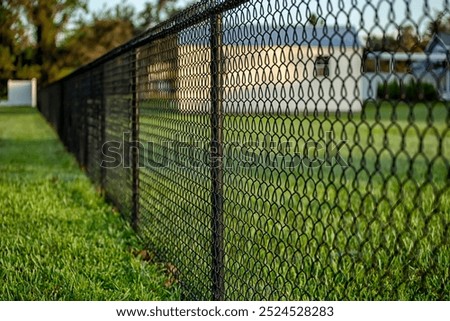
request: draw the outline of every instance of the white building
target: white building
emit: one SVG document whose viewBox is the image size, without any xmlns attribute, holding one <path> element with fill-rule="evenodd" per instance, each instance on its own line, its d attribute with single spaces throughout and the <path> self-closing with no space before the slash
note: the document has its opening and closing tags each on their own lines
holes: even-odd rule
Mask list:
<svg viewBox="0 0 450 321">
<path fill-rule="evenodd" d="M 365 72 L 364 77 L 362 90 L 363 94 L 363 99 L 376 99 L 377 90 L 378 84 L 394 81 L 401 83 L 407 83 L 412 80 L 421 80 L 419 81 L 433 84 L 439 93 L 440 98 L 444 100 L 450 100 L 450 34 L 440 33 L 434 35 L 426 47 L 424 52 L 417 53 L 399 52 L 372 52 L 367 55 L 367 59 L 375 60 L 376 71 L 372 72 Z M 410 72 L 398 72 L 395 67 L 398 62 L 406 62 L 410 64 Z M 382 72 L 380 66 L 382 61 L 389 61 L 389 70 Z"/>
<path fill-rule="evenodd" d="M 360 88 L 362 59 L 362 49 L 354 28 L 323 26 L 305 26 L 278 28 L 269 28 L 258 25 L 246 25 L 235 27 L 223 26 L 221 71 L 223 104 L 224 111 L 232 113 L 287 113 L 320 111 L 360 111 L 362 104 Z M 197 32 L 191 29 L 185 36 L 182 32 L 177 38 L 165 39 L 156 42 L 150 47 L 140 52 L 141 57 L 150 57 L 143 63 L 148 64 L 147 69 L 139 74 L 140 92 L 147 96 L 157 99 L 171 98 L 175 101 L 179 110 L 189 112 L 207 112 L 210 106 L 211 72 L 211 54 L 209 30 L 205 31 L 205 26 L 200 26 Z M 159 54 L 153 56 L 152 51 Z"/>
<path fill-rule="evenodd" d="M 428 78 L 430 82 L 434 84 L 440 95 L 443 100 L 450 100 L 450 34 L 446 33 L 438 33 L 433 36 L 425 49 L 425 53 L 428 58 L 417 64 L 413 64 L 413 73 L 418 78 Z"/>
<path fill-rule="evenodd" d="M 37 101 L 37 82 L 35 78 L 31 80 L 8 80 L 7 85 L 8 99 L 5 101 L 0 101 L 0 106 L 29 106 L 36 107 Z"/>
</svg>

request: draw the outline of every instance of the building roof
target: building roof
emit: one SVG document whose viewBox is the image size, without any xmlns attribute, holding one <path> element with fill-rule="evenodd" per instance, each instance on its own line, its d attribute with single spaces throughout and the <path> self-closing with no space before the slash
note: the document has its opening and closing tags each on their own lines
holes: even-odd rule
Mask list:
<svg viewBox="0 0 450 321">
<path fill-rule="evenodd" d="M 448 73 L 448 69 L 447 65 L 448 60 L 448 56 L 450 49 L 450 34 L 446 33 L 435 33 L 425 49 L 425 53 L 421 54 L 427 58 L 418 60 L 417 60 L 411 64 L 412 73 L 419 77 L 426 73 L 432 73 L 433 77 L 442 77 Z M 434 51 L 434 49 L 438 43 L 442 46 L 444 51 Z"/>
<path fill-rule="evenodd" d="M 427 45 L 425 49 L 425 52 L 429 52 L 433 51 L 437 44 L 441 44 L 440 45 L 444 51 L 449 51 L 450 49 L 450 34 L 448 33 L 441 32 L 439 33 L 433 35 L 433 36 Z"/>
<path fill-rule="evenodd" d="M 448 49 L 450 49 L 450 33 L 445 33 L 441 32 L 437 34 L 437 36 L 441 41 L 447 48 Z"/>
<path fill-rule="evenodd" d="M 293 45 L 319 47 L 360 47 L 360 43 L 358 38 L 357 33 L 353 27 L 349 28 L 340 26 L 300 26 L 294 27 L 290 26 L 284 27 L 268 27 L 257 24 L 251 24 L 247 25 L 228 27 L 223 25 L 223 44 L 228 45 L 248 45 L 271 46 L 278 46 Z M 181 45 L 186 44 L 200 44 L 207 45 L 209 42 L 209 29 L 204 29 L 206 34 L 202 35 L 200 31 L 196 33 L 196 39 L 190 38 L 188 34 L 181 36 L 179 42 Z"/>
<path fill-rule="evenodd" d="M 265 29 L 258 25 L 247 25 L 225 29 L 224 34 L 224 43 L 231 43 L 251 45 L 307 45 L 317 47 L 341 46 L 346 47 L 359 46 L 357 35 L 353 28 L 324 26 L 299 26 L 295 28 L 291 26 L 285 27 Z"/>
</svg>

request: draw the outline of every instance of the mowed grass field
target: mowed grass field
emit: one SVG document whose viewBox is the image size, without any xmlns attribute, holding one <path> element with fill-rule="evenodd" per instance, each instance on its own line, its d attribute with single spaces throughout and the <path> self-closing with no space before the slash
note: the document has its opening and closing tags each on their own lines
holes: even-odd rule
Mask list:
<svg viewBox="0 0 450 321">
<path fill-rule="evenodd" d="M 449 183 L 450 135 L 449 129 L 450 107 L 447 103 L 411 104 L 392 102 L 366 104 L 359 113 L 335 115 L 225 115 L 223 121 L 224 166 L 223 175 L 223 218 L 225 257 L 225 295 L 226 299 L 356 300 L 369 299 L 392 300 L 450 299 L 450 196 Z M 140 140 L 154 142 L 152 158 L 168 161 L 164 166 L 142 168 L 140 187 L 145 193 L 141 205 L 145 238 L 179 268 L 180 276 L 195 295 L 209 297 L 211 260 L 211 189 L 208 151 L 211 132 L 208 115 L 183 113 L 157 108 L 150 103 L 142 106 L 140 122 Z M 338 158 L 333 147 L 341 143 Z M 162 141 L 173 141 L 171 146 Z"/>
<path fill-rule="evenodd" d="M 113 208 L 105 203 L 79 168 L 72 156 L 68 154 L 51 129 L 36 109 L 24 108 L 0 108 L 0 296 L 0 300 L 164 300 L 179 299 L 179 292 L 176 286 L 166 287 L 167 276 L 162 265 L 148 263 L 132 253 L 142 248 L 133 231 Z"/>
</svg>

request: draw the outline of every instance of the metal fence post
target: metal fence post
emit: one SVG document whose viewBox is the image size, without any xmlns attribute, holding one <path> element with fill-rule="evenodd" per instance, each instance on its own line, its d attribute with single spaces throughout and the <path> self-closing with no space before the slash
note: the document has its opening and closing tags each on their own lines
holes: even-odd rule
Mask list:
<svg viewBox="0 0 450 321">
<path fill-rule="evenodd" d="M 137 230 L 139 219 L 139 156 L 140 158 L 139 151 L 139 113 L 137 95 L 137 51 L 135 48 L 130 54 L 131 60 L 130 64 L 131 70 L 130 74 L 131 78 L 131 94 L 132 98 L 131 103 L 131 113 L 132 111 L 131 120 L 132 131 L 131 135 L 132 143 L 131 141 L 132 159 L 132 225 L 135 230 Z"/>
<path fill-rule="evenodd" d="M 212 206 L 212 281 L 213 300 L 223 300 L 224 296 L 224 273 L 223 210 L 223 131 L 222 84 L 222 19 L 220 14 L 213 14 L 210 21 L 211 25 L 210 46 L 211 44 L 211 115 L 211 174 L 212 192 L 211 196 Z"/>
<path fill-rule="evenodd" d="M 88 103 L 92 96 L 92 70 L 90 70 L 88 74 L 88 78 L 86 81 L 88 85 L 86 86 L 84 95 L 84 100 L 82 106 L 82 113 L 83 111 L 82 120 L 82 126 L 83 132 L 82 130 L 83 140 L 83 149 L 81 157 L 82 157 L 82 164 L 88 171 L 89 161 L 89 156 L 91 147 L 89 144 L 89 136 L 88 115 L 89 111 L 92 107 L 92 101 L 90 104 Z"/>
<path fill-rule="evenodd" d="M 104 70 L 105 68 L 103 64 L 100 68 L 100 76 L 99 74 L 100 82 L 99 92 L 100 100 L 100 141 L 101 147 L 103 150 L 103 146 L 106 142 L 106 110 L 105 87 Z M 102 191 L 102 193 L 107 194 L 105 193 L 106 187 L 106 170 L 105 166 L 101 166 L 100 171 L 100 184 Z"/>
<path fill-rule="evenodd" d="M 66 132 L 64 124 L 64 120 L 67 113 L 66 114 L 64 99 L 64 82 L 60 82 L 58 83 L 59 95 L 59 110 L 60 114 L 59 117 L 57 127 L 58 132 L 64 144 L 67 145 L 66 134 Z M 49 99 L 50 102 L 50 96 L 48 99 Z"/>
</svg>

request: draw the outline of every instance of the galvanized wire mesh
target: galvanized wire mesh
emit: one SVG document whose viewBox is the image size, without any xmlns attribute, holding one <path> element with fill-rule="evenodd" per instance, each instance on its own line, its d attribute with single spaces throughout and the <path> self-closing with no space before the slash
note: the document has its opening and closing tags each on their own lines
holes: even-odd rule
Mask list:
<svg viewBox="0 0 450 321">
<path fill-rule="evenodd" d="M 62 140 L 108 197 L 130 221 L 151 250 L 168 263 L 187 299 L 267 300 L 380 299 L 450 299 L 450 249 L 449 244 L 450 202 L 449 180 L 450 138 L 450 77 L 449 64 L 450 36 L 443 33 L 434 36 L 426 48 L 420 44 L 436 9 L 448 12 L 448 1 L 346 1 L 254 0 L 248 1 L 203 1 L 67 77 L 40 90 L 40 110 L 56 128 Z M 408 44 L 400 36 L 407 24 L 420 36 Z M 388 35 L 395 35 L 387 50 Z M 380 39 L 377 47 L 370 45 L 376 38 Z M 375 69 L 368 72 L 370 58 Z M 394 67 L 396 61 L 407 68 Z"/>
</svg>

